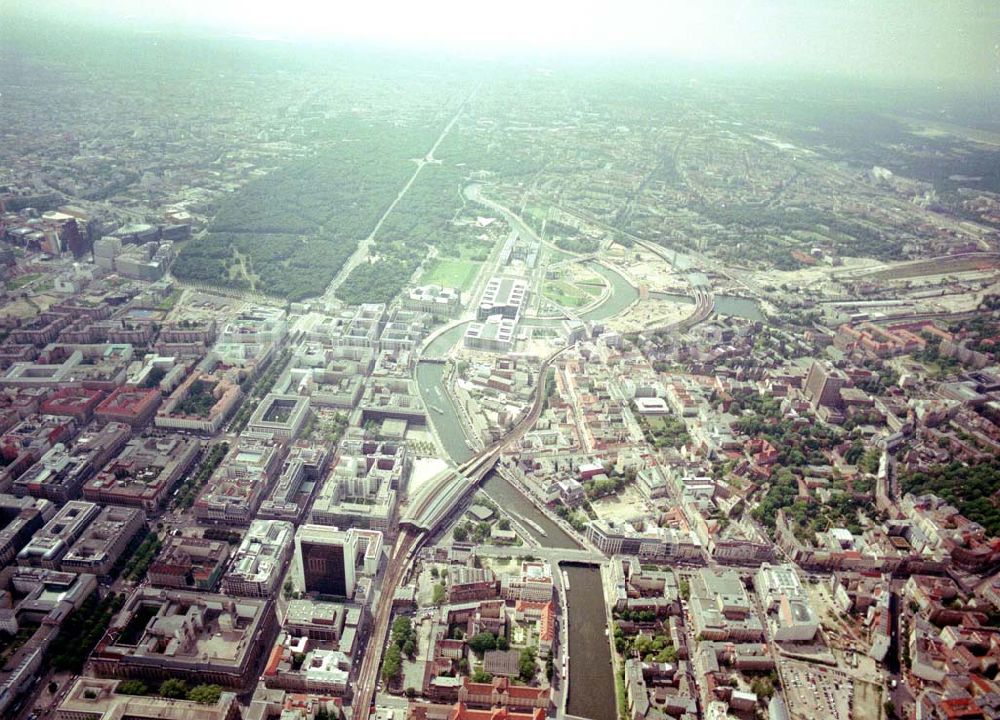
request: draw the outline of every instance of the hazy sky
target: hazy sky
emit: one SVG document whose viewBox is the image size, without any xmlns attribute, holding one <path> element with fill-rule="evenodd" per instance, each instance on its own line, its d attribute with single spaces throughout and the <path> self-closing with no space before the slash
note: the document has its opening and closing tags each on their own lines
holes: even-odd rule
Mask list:
<svg viewBox="0 0 1000 720">
<path fill-rule="evenodd" d="M 987 86 L 1000 83 L 1000 0 L 265 0 L 0 0 L 0 22 L 4 12 L 43 14 L 103 23 L 129 23 L 141 26 L 182 25 L 279 39 L 320 38 L 435 48 L 484 56 L 525 53 L 560 56 L 593 55 L 661 55 L 692 60 L 826 72 L 866 79 L 918 79 Z"/>
</svg>

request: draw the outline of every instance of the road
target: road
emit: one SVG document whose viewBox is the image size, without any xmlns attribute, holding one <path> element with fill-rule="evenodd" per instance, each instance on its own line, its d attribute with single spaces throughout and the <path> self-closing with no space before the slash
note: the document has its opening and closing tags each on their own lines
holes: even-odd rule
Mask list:
<svg viewBox="0 0 1000 720">
<path fill-rule="evenodd" d="M 478 89 L 478 87 L 464 100 L 425 156 L 416 160 L 416 168 L 411 176 L 381 216 L 368 236 L 360 243 L 355 251 L 333 279 L 322 297 L 324 301 L 334 301 L 336 291 L 353 269 L 368 257 L 369 250 L 382 225 L 413 185 L 425 165 L 434 162 L 434 153 L 449 133 Z"/>
<path fill-rule="evenodd" d="M 466 187 L 464 193 L 467 199 L 480 204 L 504 216 L 510 226 L 521 235 L 539 243 L 543 243 L 541 239 L 535 231 L 528 225 L 523 220 L 519 215 L 502 205 L 483 196 L 481 192 L 481 186 L 477 184 L 473 184 Z"/>
</svg>

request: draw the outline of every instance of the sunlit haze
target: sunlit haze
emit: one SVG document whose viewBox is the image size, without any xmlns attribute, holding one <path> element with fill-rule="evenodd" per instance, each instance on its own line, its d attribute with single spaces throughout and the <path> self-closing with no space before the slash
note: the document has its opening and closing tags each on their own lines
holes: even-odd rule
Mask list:
<svg viewBox="0 0 1000 720">
<path fill-rule="evenodd" d="M 805 2 L 749 0 L 623 0 L 614 3 L 555 0 L 508 0 L 500 4 L 455 0 L 347 2 L 232 0 L 170 0 L 154 3 L 137 0 L 16 0 L 6 5 L 14 12 L 144 28 L 190 27 L 273 40 L 326 39 L 438 50 L 478 56 L 662 56 L 689 61 L 782 68 L 868 79 L 955 81 L 973 86 L 1000 79 L 1000 51 L 994 31 L 1000 18 L 1000 3 L 982 1 L 916 2 L 902 0 L 833 2 L 824 0 Z"/>
<path fill-rule="evenodd" d="M 647 720 L 674 718 L 889 720 L 997 719 L 1000 714 L 1000 0 L 0 0 L 0 720 L 127 717 L 134 720 Z"/>
</svg>

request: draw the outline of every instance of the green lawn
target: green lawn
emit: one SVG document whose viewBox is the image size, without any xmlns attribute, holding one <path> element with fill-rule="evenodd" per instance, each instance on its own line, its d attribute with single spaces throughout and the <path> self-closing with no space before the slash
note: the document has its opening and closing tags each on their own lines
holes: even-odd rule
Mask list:
<svg viewBox="0 0 1000 720">
<path fill-rule="evenodd" d="M 485 243 L 475 242 L 469 241 L 446 245 L 438 247 L 437 257 L 446 260 L 463 260 L 475 262 L 480 262 L 485 261 L 488 257 L 493 245 Z"/>
<path fill-rule="evenodd" d="M 540 221 L 546 217 L 548 213 L 548 207 L 530 205 L 525 208 L 523 215 L 535 218 Z"/>
<path fill-rule="evenodd" d="M 602 282 L 598 280 L 583 282 L 579 282 L 574 285 L 579 290 L 593 297 L 599 296 L 602 292 L 605 286 Z"/>
<path fill-rule="evenodd" d="M 447 258 L 437 258 L 422 276 L 421 283 L 428 284 L 434 284 L 466 290 L 471 286 L 481 265 L 477 262 Z"/>
<path fill-rule="evenodd" d="M 484 243 L 472 243 L 468 244 L 463 244 L 458 247 L 461 255 L 461 259 L 478 262 L 484 261 L 488 256 L 491 249 L 492 245 Z"/>
<path fill-rule="evenodd" d="M 16 290 L 21 288 L 41 277 L 41 273 L 29 273 L 12 279 L 8 283 L 8 288 L 11 290 Z"/>
<path fill-rule="evenodd" d="M 546 264 L 555 264 L 562 261 L 573 258 L 574 256 L 557 248 L 546 246 L 543 252 L 547 253 Z"/>
<path fill-rule="evenodd" d="M 543 296 L 556 303 L 568 307 L 578 307 L 589 302 L 591 298 L 588 293 L 567 282 L 560 280 L 546 282 L 542 290 Z"/>
<path fill-rule="evenodd" d="M 181 296 L 181 291 L 178 290 L 173 292 L 158 304 L 157 309 L 163 311 L 170 311 L 174 307 Z"/>
</svg>

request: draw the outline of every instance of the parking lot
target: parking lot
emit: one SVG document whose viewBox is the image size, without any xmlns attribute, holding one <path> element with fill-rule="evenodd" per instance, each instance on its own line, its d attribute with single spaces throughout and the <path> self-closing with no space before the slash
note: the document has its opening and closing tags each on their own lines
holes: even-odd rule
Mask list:
<svg viewBox="0 0 1000 720">
<path fill-rule="evenodd" d="M 793 661 L 782 662 L 782 677 L 784 681 L 786 697 L 792 717 L 813 719 L 822 718 L 834 718 L 849 720 L 853 717 L 852 710 L 854 683 L 851 678 L 835 669 Z"/>
</svg>

